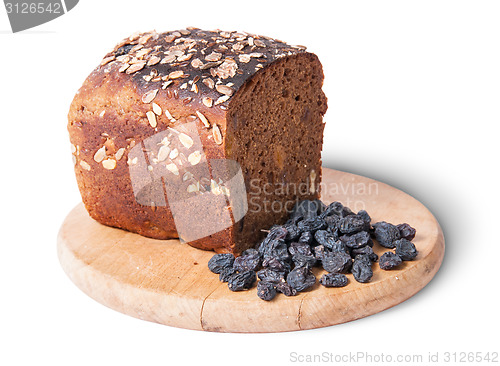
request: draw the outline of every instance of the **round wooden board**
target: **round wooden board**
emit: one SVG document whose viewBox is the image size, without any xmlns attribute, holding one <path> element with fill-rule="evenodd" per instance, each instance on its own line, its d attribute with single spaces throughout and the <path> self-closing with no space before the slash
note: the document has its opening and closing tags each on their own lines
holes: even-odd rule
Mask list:
<svg viewBox="0 0 500 366">
<path fill-rule="evenodd" d="M 425 286 L 438 270 L 444 256 L 444 238 L 438 222 L 422 204 L 410 196 L 386 184 L 360 176 L 323 168 L 323 202 L 340 201 L 354 210 L 365 209 L 371 214 L 372 222 L 385 221 L 397 224 L 405 221 L 417 229 L 417 235 L 413 241 L 420 252 L 416 260 L 404 263 L 399 270 L 382 271 L 377 264 L 373 265 L 374 275 L 370 283 L 365 284 L 357 283 L 349 273 L 349 284 L 343 288 L 326 288 L 317 284 L 310 290 L 289 298 L 279 293 L 270 303 L 257 298 L 255 287 L 249 291 L 231 292 L 225 283 L 219 282 L 218 276 L 208 271 L 207 264 L 213 253 L 193 248 L 176 240 L 157 240 L 102 225 L 90 218 L 82 204 L 75 207 L 65 219 L 58 236 L 58 253 L 61 265 L 72 281 L 83 291 L 97 301 L 113 309 L 137 318 L 176 327 L 219 332 L 280 332 L 325 327 L 361 318 L 385 310 L 411 297 Z M 387 250 L 375 244 L 374 249 L 379 255 Z M 318 278 L 325 271 L 314 269 Z"/>
</svg>

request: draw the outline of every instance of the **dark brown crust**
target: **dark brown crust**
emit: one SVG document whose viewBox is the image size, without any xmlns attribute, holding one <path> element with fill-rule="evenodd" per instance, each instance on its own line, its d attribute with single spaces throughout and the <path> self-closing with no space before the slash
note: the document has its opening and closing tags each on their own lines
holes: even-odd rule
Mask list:
<svg viewBox="0 0 500 366">
<path fill-rule="evenodd" d="M 73 149 L 76 176 L 83 201 L 91 217 L 106 225 L 125 229 L 142 235 L 159 239 L 176 238 L 177 234 L 169 206 L 145 206 L 137 203 L 130 180 L 128 155 L 131 149 L 142 141 L 168 128 L 174 128 L 188 121 L 195 121 L 207 159 L 225 158 L 226 117 L 232 98 L 245 83 L 257 73 L 277 61 L 304 52 L 304 47 L 292 47 L 282 42 L 265 37 L 234 32 L 206 31 L 193 29 L 162 33 L 151 32 L 129 37 L 118 45 L 89 76 L 73 100 L 68 117 L 68 128 Z M 194 247 L 219 251 L 240 252 L 242 247 L 235 248 L 233 229 L 229 228 L 208 237 L 190 243 Z M 151 113 L 152 102 L 157 103 L 163 111 L 168 110 L 175 122 L 164 113 L 154 116 L 157 124 L 154 128 L 148 120 L 147 113 Z M 138 71 L 128 74 L 124 62 L 149 63 Z M 217 144 L 214 140 L 214 125 L 220 129 L 223 140 Z M 222 55 L 218 61 L 207 61 L 213 51 Z M 155 97 L 150 101 L 144 96 L 149 92 L 158 90 Z M 104 147 L 105 157 L 96 159 L 97 152 Z M 155 57 L 176 59 L 162 64 Z M 207 79 L 225 87 L 212 88 Z M 190 53 L 194 54 L 188 61 L 177 61 L 184 58 Z M 206 128 L 206 121 L 210 122 L 210 127 Z M 211 106 L 205 97 L 212 100 Z M 197 57 L 201 61 L 192 63 Z"/>
</svg>

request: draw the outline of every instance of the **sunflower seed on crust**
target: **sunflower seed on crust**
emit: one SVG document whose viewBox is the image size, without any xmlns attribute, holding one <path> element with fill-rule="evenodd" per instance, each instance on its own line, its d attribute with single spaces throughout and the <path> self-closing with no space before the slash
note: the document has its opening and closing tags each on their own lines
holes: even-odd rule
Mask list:
<svg viewBox="0 0 500 366">
<path fill-rule="evenodd" d="M 250 55 L 246 54 L 240 54 L 238 57 L 240 62 L 245 63 L 246 63 L 250 62 L 251 58 Z"/>
<path fill-rule="evenodd" d="M 170 63 L 176 60 L 176 56 L 174 54 L 170 54 L 168 55 L 162 59 L 160 63 L 163 64 Z"/>
<path fill-rule="evenodd" d="M 213 62 L 219 61 L 221 59 L 222 55 L 221 53 L 213 52 L 212 53 L 206 56 L 205 59 L 206 61 Z"/>
<path fill-rule="evenodd" d="M 212 98 L 208 97 L 204 97 L 202 100 L 203 104 L 207 107 L 209 107 L 209 108 L 213 106 L 213 102 Z"/>
<path fill-rule="evenodd" d="M 126 63 L 120 67 L 119 72 L 123 73 L 124 72 L 131 66 L 127 63 Z"/>
<path fill-rule="evenodd" d="M 187 148 L 188 150 L 191 146 L 192 148 L 193 143 L 194 143 L 191 137 L 183 133 L 182 132 L 179 136 L 179 139 L 183 146 Z"/>
<path fill-rule="evenodd" d="M 194 68 L 201 68 L 199 67 L 203 66 L 203 62 L 198 58 L 195 59 L 191 61 L 191 66 Z"/>
<path fill-rule="evenodd" d="M 173 35 L 168 35 L 164 38 L 167 43 L 170 43 L 174 41 L 177 37 Z"/>
<path fill-rule="evenodd" d="M 189 193 L 191 193 L 199 191 L 199 188 L 197 184 L 193 183 L 189 185 L 188 184 L 187 191 Z"/>
<path fill-rule="evenodd" d="M 258 39 L 254 39 L 253 43 L 257 46 L 260 47 L 266 47 L 266 44 L 262 41 Z"/>
<path fill-rule="evenodd" d="M 234 91 L 231 87 L 221 84 L 217 84 L 215 87 L 218 92 L 225 95 L 230 96 L 232 95 Z"/>
<path fill-rule="evenodd" d="M 103 167 L 108 170 L 112 170 L 116 168 L 117 163 L 116 160 L 112 159 L 113 158 L 109 158 L 102 161 L 102 163 Z"/>
<path fill-rule="evenodd" d="M 171 80 L 169 80 L 165 82 L 162 84 L 162 89 L 166 89 L 169 85 L 173 83 L 173 81 Z"/>
<path fill-rule="evenodd" d="M 207 78 L 202 81 L 205 85 L 211 89 L 213 89 L 215 85 L 215 84 L 214 80 L 210 78 Z"/>
<path fill-rule="evenodd" d="M 100 65 L 103 66 L 112 61 L 116 58 L 115 57 L 114 55 L 112 56 L 107 57 L 102 60 Z"/>
<path fill-rule="evenodd" d="M 91 169 L 90 165 L 86 162 L 82 160 L 80 162 L 80 166 L 85 170 L 90 171 Z"/>
<path fill-rule="evenodd" d="M 144 61 L 140 62 L 139 62 L 132 65 L 126 69 L 126 73 L 128 74 L 132 74 L 143 69 L 146 64 L 146 62 Z"/>
<path fill-rule="evenodd" d="M 187 54 L 183 54 L 185 55 L 178 56 L 177 60 L 178 62 L 182 62 L 187 61 L 191 59 L 193 55 L 193 53 L 189 53 Z"/>
<path fill-rule="evenodd" d="M 175 175 L 179 175 L 179 171 L 176 165 L 177 164 L 171 163 L 166 165 L 167 170 L 168 170 Z"/>
<path fill-rule="evenodd" d="M 217 99 L 217 101 L 213 104 L 218 105 L 227 101 L 228 99 L 229 101 L 230 96 L 226 95 L 224 95 Z"/>
<path fill-rule="evenodd" d="M 200 152 L 201 151 L 196 151 L 192 153 L 188 156 L 188 160 L 192 166 L 197 165 L 201 160 L 202 156 Z"/>
<path fill-rule="evenodd" d="M 157 56 L 153 56 L 148 60 L 147 65 L 148 66 L 153 66 L 157 64 L 161 61 L 161 58 Z"/>
<path fill-rule="evenodd" d="M 152 109 L 155 114 L 159 116 L 161 116 L 162 112 L 162 111 L 161 107 L 157 104 L 153 102 L 152 105 Z"/>
<path fill-rule="evenodd" d="M 169 76 L 169 79 L 175 79 L 180 78 L 184 76 L 184 72 L 182 70 L 179 70 L 171 72 L 168 76 Z"/>
<path fill-rule="evenodd" d="M 165 114 L 170 121 L 172 122 L 176 122 L 176 120 L 171 114 L 169 111 L 169 110 L 166 109 L 165 112 Z"/>
<path fill-rule="evenodd" d="M 219 145 L 222 144 L 222 135 L 220 130 L 217 124 L 214 124 L 212 132 L 212 134 L 214 138 L 215 143 Z"/>
<path fill-rule="evenodd" d="M 201 112 L 197 111 L 196 112 L 196 113 L 199 119 L 201 120 L 205 127 L 210 128 L 211 126 L 208 120 Z"/>
<path fill-rule="evenodd" d="M 157 127 L 157 121 L 155 113 L 152 111 L 148 111 L 146 114 L 149 123 L 153 128 Z"/>
<path fill-rule="evenodd" d="M 175 149 L 172 149 L 169 155 L 169 158 L 173 160 L 174 159 L 179 155 L 178 149 L 177 148 L 173 148 Z"/>
<path fill-rule="evenodd" d="M 147 92 L 142 96 L 142 102 L 148 104 L 146 103 L 151 103 L 155 98 L 157 94 L 159 89 L 155 89 Z"/>
<path fill-rule="evenodd" d="M 118 162 L 123 156 L 125 151 L 125 148 L 120 148 L 120 150 L 119 148 L 115 154 L 115 158 Z"/>
<path fill-rule="evenodd" d="M 98 149 L 94 155 L 94 161 L 96 161 L 98 163 L 102 162 L 106 157 L 106 150 L 105 146 L 103 146 L 99 149 Z"/>
<path fill-rule="evenodd" d="M 168 146 L 164 145 L 162 145 L 158 151 L 158 155 L 157 158 L 159 162 L 166 160 L 170 152 L 170 148 Z"/>
</svg>

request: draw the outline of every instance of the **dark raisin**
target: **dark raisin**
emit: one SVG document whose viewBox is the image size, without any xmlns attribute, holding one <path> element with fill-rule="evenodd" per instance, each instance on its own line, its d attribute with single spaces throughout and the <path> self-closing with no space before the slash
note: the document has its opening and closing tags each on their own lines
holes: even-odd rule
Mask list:
<svg viewBox="0 0 500 366">
<path fill-rule="evenodd" d="M 209 260 L 208 264 L 208 268 L 214 273 L 219 274 L 226 268 L 232 267 L 235 259 L 234 255 L 229 253 L 224 253 L 220 254 L 216 254 Z"/>
<path fill-rule="evenodd" d="M 372 247 L 368 246 L 364 246 L 366 247 L 352 249 L 351 252 L 351 256 L 354 257 L 361 254 L 367 255 L 369 259 L 373 262 L 376 262 L 378 259 L 378 255 L 373 251 Z"/>
<path fill-rule="evenodd" d="M 246 271 L 244 272 L 237 273 L 229 277 L 228 284 L 228 288 L 232 291 L 238 291 L 247 290 L 251 288 L 254 284 L 256 280 L 256 273 L 253 271 Z"/>
<path fill-rule="evenodd" d="M 356 215 L 358 218 L 362 219 L 365 223 L 369 225 L 371 221 L 371 218 L 368 213 L 364 210 L 360 210 Z"/>
<path fill-rule="evenodd" d="M 291 265 L 287 262 L 281 260 L 274 257 L 267 257 L 267 258 L 263 260 L 262 265 L 264 268 L 268 268 L 275 271 L 288 273 L 291 269 Z"/>
<path fill-rule="evenodd" d="M 322 265 L 325 270 L 331 273 L 347 273 L 351 267 L 352 263 L 352 260 L 349 254 L 342 252 L 331 252 L 333 253 L 328 253 L 323 257 L 322 261 Z"/>
<path fill-rule="evenodd" d="M 328 205 L 321 215 L 323 217 L 332 216 L 337 216 L 342 217 L 344 207 L 340 202 L 336 201 Z"/>
<path fill-rule="evenodd" d="M 261 259 L 259 254 L 257 253 L 246 255 L 235 258 L 233 266 L 237 271 L 241 272 L 246 271 L 251 271 L 249 270 L 255 271 L 258 269 L 261 263 Z"/>
<path fill-rule="evenodd" d="M 258 297 L 262 299 L 262 300 L 269 301 L 273 299 L 276 296 L 277 292 L 276 287 L 272 283 L 268 282 L 259 281 L 257 284 L 257 293 Z"/>
<path fill-rule="evenodd" d="M 297 222 L 303 219 L 302 217 L 299 217 L 300 219 L 291 218 L 287 220 L 283 226 L 290 225 L 296 225 Z"/>
<path fill-rule="evenodd" d="M 418 252 L 414 244 L 410 241 L 406 239 L 399 239 L 394 242 L 395 244 L 395 252 L 402 260 L 407 261 L 413 260 L 418 254 Z"/>
<path fill-rule="evenodd" d="M 340 230 L 339 232 L 338 228 L 328 228 L 327 230 L 333 237 L 335 241 L 339 240 L 341 235 Z"/>
<path fill-rule="evenodd" d="M 376 239 L 380 245 L 387 248 L 391 248 L 391 249 L 395 247 L 394 241 L 400 239 L 400 234 L 399 230 L 396 226 L 386 222 L 381 221 L 373 225 L 374 229 L 374 234 Z"/>
<path fill-rule="evenodd" d="M 347 234 L 351 234 L 364 230 L 366 225 L 364 221 L 356 216 L 355 215 L 351 215 L 343 218 L 337 223 L 337 227 L 341 233 Z"/>
<path fill-rule="evenodd" d="M 333 252 L 345 253 L 349 254 L 349 250 L 347 246 L 340 240 L 336 240 L 338 241 L 335 241 L 331 248 L 328 248 Z"/>
<path fill-rule="evenodd" d="M 397 227 L 400 233 L 401 238 L 403 238 L 411 241 L 412 240 L 413 240 L 416 234 L 416 230 L 408 224 L 406 223 L 401 224 L 397 225 Z"/>
<path fill-rule="evenodd" d="M 310 246 L 304 243 L 296 242 L 292 242 L 288 248 L 289 251 L 292 256 L 296 254 L 308 255 L 312 255 L 311 248 Z"/>
<path fill-rule="evenodd" d="M 286 261 L 290 260 L 290 255 L 288 251 L 287 245 L 283 239 L 275 239 L 268 242 L 266 247 L 262 251 L 258 250 L 264 259 L 271 257 L 278 259 L 282 261 Z"/>
<path fill-rule="evenodd" d="M 277 284 L 277 283 L 286 281 L 285 280 L 285 272 L 280 272 L 272 270 L 268 268 L 265 268 L 257 272 L 257 275 L 260 280 L 265 282 L 269 282 Z"/>
<path fill-rule="evenodd" d="M 228 282 L 230 277 L 238 272 L 233 268 L 231 267 L 227 268 L 225 268 L 219 275 L 219 280 L 222 282 Z"/>
<path fill-rule="evenodd" d="M 292 260 L 295 266 L 297 267 L 306 266 L 313 267 L 316 263 L 316 257 L 311 254 L 312 255 L 305 255 L 298 253 L 292 256 Z"/>
<path fill-rule="evenodd" d="M 285 240 L 290 242 L 291 241 L 297 241 L 301 234 L 301 232 L 296 225 L 292 224 L 286 224 L 288 225 L 284 225 L 284 227 L 287 231 L 287 236 L 286 234 Z"/>
<path fill-rule="evenodd" d="M 331 249 L 335 241 L 334 237 L 331 233 L 326 230 L 319 230 L 314 233 L 314 237 L 317 243 L 324 246 L 329 249 Z"/>
<path fill-rule="evenodd" d="M 276 285 L 276 290 L 281 293 L 282 293 L 286 296 L 294 296 L 297 294 L 297 290 L 290 286 L 290 284 L 286 282 L 281 282 Z"/>
<path fill-rule="evenodd" d="M 371 266 L 371 261 L 368 255 L 364 254 L 359 254 L 355 256 L 354 261 L 357 261 Z"/>
<path fill-rule="evenodd" d="M 302 216 L 305 220 L 317 217 L 319 213 L 323 212 L 326 206 L 319 200 L 313 200 L 315 201 L 307 200 L 303 200 L 296 203 L 292 211 L 291 216 L 293 218 L 298 216 Z"/>
<path fill-rule="evenodd" d="M 328 252 L 323 245 L 318 245 L 313 248 L 315 258 L 320 261 L 323 259 L 323 258 Z"/>
<path fill-rule="evenodd" d="M 386 270 L 390 270 L 395 268 L 401 264 L 402 263 L 402 259 L 396 254 L 390 251 L 388 251 L 383 254 L 382 255 L 379 260 L 379 265 L 381 269 Z"/>
<path fill-rule="evenodd" d="M 274 226 L 269 232 L 266 237 L 261 243 L 258 247 L 258 250 L 261 255 L 265 254 L 264 253 L 268 248 L 268 247 L 273 245 L 273 241 L 274 242 L 277 240 L 284 240 L 287 234 L 288 233 L 286 229 L 281 226 Z"/>
<path fill-rule="evenodd" d="M 370 281 L 373 275 L 373 272 L 371 266 L 371 262 L 368 257 L 369 256 L 363 255 L 357 255 L 353 263 L 351 271 L 356 281 L 363 283 L 366 283 Z"/>
<path fill-rule="evenodd" d="M 258 251 L 257 250 L 253 248 L 250 248 L 243 251 L 241 255 L 243 256 L 250 255 L 259 255 Z"/>
<path fill-rule="evenodd" d="M 352 248 L 360 248 L 366 246 L 373 246 L 373 243 L 368 232 L 364 231 L 362 231 L 357 233 L 349 235 L 344 235 L 340 237 L 340 240 L 344 243 L 345 243 L 347 247 Z"/>
<path fill-rule="evenodd" d="M 316 217 L 316 218 L 307 219 L 300 221 L 297 225 L 300 231 L 310 231 L 315 232 L 313 231 L 325 229 L 327 228 L 327 225 L 323 218 Z"/>
<path fill-rule="evenodd" d="M 333 229 L 335 229 L 337 225 L 341 218 L 339 217 L 341 216 L 332 215 L 324 218 L 324 219 L 327 224 L 328 228 Z"/>
<path fill-rule="evenodd" d="M 312 233 L 308 231 L 305 231 L 304 233 L 303 231 L 298 240 L 299 243 L 302 243 L 310 245 L 313 241 L 314 237 Z"/>
<path fill-rule="evenodd" d="M 320 279 L 320 284 L 326 287 L 343 287 L 347 285 L 348 281 L 347 277 L 343 274 L 337 273 L 327 273 L 329 274 L 324 274 Z"/>
<path fill-rule="evenodd" d="M 287 275 L 286 282 L 293 288 L 299 292 L 311 287 L 315 284 L 316 278 L 308 266 L 299 267 L 295 268 Z"/>
</svg>

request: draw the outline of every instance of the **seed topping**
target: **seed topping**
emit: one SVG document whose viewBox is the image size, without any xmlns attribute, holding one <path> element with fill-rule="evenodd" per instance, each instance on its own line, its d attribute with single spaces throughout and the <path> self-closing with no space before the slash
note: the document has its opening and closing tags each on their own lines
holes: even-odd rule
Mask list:
<svg viewBox="0 0 500 366">
<path fill-rule="evenodd" d="M 222 144 L 222 135 L 220 130 L 217 124 L 214 124 L 212 132 L 214 139 L 215 143 L 219 145 Z"/>
<path fill-rule="evenodd" d="M 200 152 L 201 151 L 195 151 L 188 156 L 188 160 L 191 165 L 197 165 L 201 160 L 202 156 Z"/>
<path fill-rule="evenodd" d="M 157 104 L 153 102 L 152 104 L 152 108 L 154 113 L 159 116 L 161 116 L 162 112 L 162 111 L 161 107 Z"/>
<path fill-rule="evenodd" d="M 151 103 L 155 98 L 158 92 L 158 89 L 154 89 L 147 92 L 142 96 L 142 102 L 148 104 L 146 103 Z"/>
<path fill-rule="evenodd" d="M 157 121 L 155 113 L 152 111 L 148 111 L 146 114 L 149 123 L 153 128 L 157 127 Z"/>
<path fill-rule="evenodd" d="M 102 162 L 106 157 L 106 150 L 105 146 L 103 146 L 99 149 L 98 149 L 94 155 L 94 161 L 96 161 L 98 163 Z"/>
<path fill-rule="evenodd" d="M 103 167 L 108 170 L 112 170 L 116 168 L 117 163 L 115 159 L 109 158 L 102 161 L 102 163 Z"/>
<path fill-rule="evenodd" d="M 205 127 L 210 128 L 211 126 L 208 120 L 201 112 L 197 111 L 196 112 L 196 113 L 199 119 L 201 120 Z"/>
<path fill-rule="evenodd" d="M 182 143 L 184 147 L 188 148 L 188 149 L 192 147 L 193 143 L 193 141 L 191 137 L 183 133 L 180 133 L 179 138 L 180 142 Z"/>
</svg>

